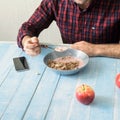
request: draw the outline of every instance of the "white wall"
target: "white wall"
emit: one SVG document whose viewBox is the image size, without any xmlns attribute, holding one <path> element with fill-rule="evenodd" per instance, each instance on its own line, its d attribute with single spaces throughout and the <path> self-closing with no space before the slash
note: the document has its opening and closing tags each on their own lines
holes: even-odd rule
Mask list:
<svg viewBox="0 0 120 120">
<path fill-rule="evenodd" d="M 32 14 L 39 4 L 40 4 L 41 0 L 10 0 L 0 0 L 0 41 L 16 41 L 18 30 L 22 23 L 26 21 Z M 53 22 L 48 29 L 44 30 L 40 35 L 39 37 L 40 41 L 45 41 L 49 43 L 53 42 L 56 43 L 62 43 L 62 42 L 59 30 L 58 29 L 55 22 Z"/>
</svg>

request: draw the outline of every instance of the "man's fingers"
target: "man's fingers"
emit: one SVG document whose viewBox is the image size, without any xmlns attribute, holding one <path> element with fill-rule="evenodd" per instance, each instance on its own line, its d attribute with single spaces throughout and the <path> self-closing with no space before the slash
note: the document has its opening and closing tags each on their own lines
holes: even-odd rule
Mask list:
<svg viewBox="0 0 120 120">
<path fill-rule="evenodd" d="M 37 50 L 32 51 L 34 50 L 27 50 L 26 52 L 28 55 L 35 56 L 39 54 L 40 53 L 40 49 L 35 49 Z"/>
<path fill-rule="evenodd" d="M 34 43 L 32 39 L 31 39 L 25 43 L 24 46 L 25 49 L 30 49 L 40 46 L 38 41 L 37 43 L 37 40 L 34 40 Z M 35 43 L 35 41 L 36 41 L 36 42 Z"/>
<path fill-rule="evenodd" d="M 37 37 L 33 37 L 32 36 L 31 41 L 33 44 L 35 43 L 39 44 L 39 39 Z"/>
<path fill-rule="evenodd" d="M 28 54 L 32 56 L 38 55 L 41 51 L 41 49 L 38 38 L 36 37 L 31 37 L 33 38 L 29 37 L 25 37 L 27 38 L 24 38 L 24 42 L 22 43 L 24 43 L 23 50 Z"/>
</svg>

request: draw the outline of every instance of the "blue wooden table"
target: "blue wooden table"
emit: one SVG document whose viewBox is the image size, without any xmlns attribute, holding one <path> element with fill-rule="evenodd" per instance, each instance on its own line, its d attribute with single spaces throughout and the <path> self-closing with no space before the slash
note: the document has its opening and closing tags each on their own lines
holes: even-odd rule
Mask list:
<svg viewBox="0 0 120 120">
<path fill-rule="evenodd" d="M 0 119 L 3 120 L 120 120 L 120 90 L 115 85 L 115 78 L 116 74 L 120 72 L 120 59 L 109 58 L 103 57 L 92 57 L 89 62 L 87 66 L 78 73 L 74 75 L 63 76 L 55 73 L 45 66 L 43 62 L 43 57 L 48 53 L 52 51 L 48 48 L 43 48 L 41 54 L 35 57 L 28 56 L 19 48 L 18 48 L 16 44 L 8 43 L 0 43 Z M 78 102 L 75 96 L 75 91 L 77 86 L 83 84 L 81 83 L 85 83 L 91 86 L 95 91 L 95 98 L 92 104 L 88 105 L 84 105 Z M 13 57 L 25 56 L 27 59 L 30 69 L 30 70 L 22 72 L 16 72 L 13 62 Z"/>
</svg>

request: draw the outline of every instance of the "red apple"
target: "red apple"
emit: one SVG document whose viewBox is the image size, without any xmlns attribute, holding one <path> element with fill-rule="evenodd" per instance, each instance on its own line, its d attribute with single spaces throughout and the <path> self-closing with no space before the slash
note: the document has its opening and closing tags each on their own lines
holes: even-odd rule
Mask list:
<svg viewBox="0 0 120 120">
<path fill-rule="evenodd" d="M 84 84 L 83 84 L 79 86 L 78 86 L 76 90 L 76 96 L 77 100 L 83 104 L 87 105 L 91 103 L 94 99 L 95 97 L 95 93 L 93 89 L 88 85 Z"/>
<path fill-rule="evenodd" d="M 118 88 L 120 88 L 120 73 L 116 75 L 116 81 L 115 81 Z"/>
</svg>

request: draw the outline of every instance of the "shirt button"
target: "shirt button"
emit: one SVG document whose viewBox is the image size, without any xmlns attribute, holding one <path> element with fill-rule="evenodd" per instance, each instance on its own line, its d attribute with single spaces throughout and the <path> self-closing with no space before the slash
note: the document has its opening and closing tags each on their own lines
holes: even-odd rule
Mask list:
<svg viewBox="0 0 120 120">
<path fill-rule="evenodd" d="M 93 25 L 92 30 L 95 30 L 95 27 Z"/>
</svg>

